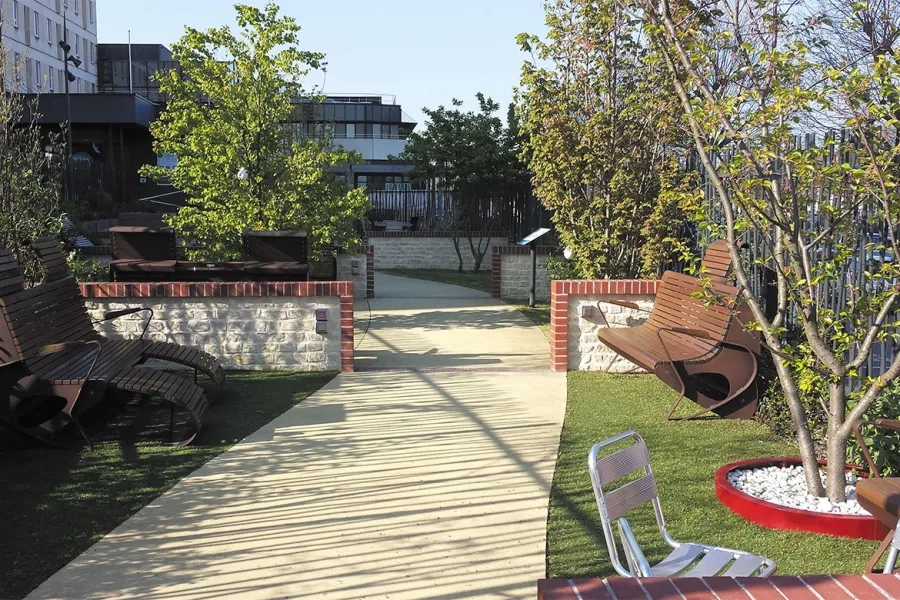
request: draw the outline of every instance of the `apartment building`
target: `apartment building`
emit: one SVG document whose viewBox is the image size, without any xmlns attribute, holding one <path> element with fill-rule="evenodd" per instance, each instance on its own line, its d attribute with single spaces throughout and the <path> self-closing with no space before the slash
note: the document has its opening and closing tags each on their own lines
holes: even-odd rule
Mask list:
<svg viewBox="0 0 900 600">
<path fill-rule="evenodd" d="M 97 0 L 0 0 L 0 38 L 7 54 L 3 76 L 6 88 L 26 93 L 65 93 L 64 53 L 58 42 L 65 39 L 71 48 L 70 54 L 82 62 L 78 68 L 70 63 L 69 69 L 75 79 L 70 85 L 70 93 L 96 93 L 98 84 L 97 35 Z"/>
</svg>

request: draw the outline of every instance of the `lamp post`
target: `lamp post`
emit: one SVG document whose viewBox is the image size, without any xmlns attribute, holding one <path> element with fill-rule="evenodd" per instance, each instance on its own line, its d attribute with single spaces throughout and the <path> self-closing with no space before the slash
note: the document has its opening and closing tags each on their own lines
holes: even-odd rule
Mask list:
<svg viewBox="0 0 900 600">
<path fill-rule="evenodd" d="M 71 165 L 73 154 L 72 121 L 70 90 L 70 83 L 75 82 L 76 78 L 69 70 L 70 61 L 75 68 L 79 67 L 82 63 L 77 57 L 70 55 L 71 47 L 68 42 L 67 14 L 64 10 L 64 19 L 63 40 L 58 43 L 63 50 L 65 57 L 64 63 L 65 81 L 65 89 L 67 112 L 67 145 L 68 151 L 66 161 L 66 174 L 67 200 L 71 203 L 74 190 L 74 180 Z"/>
</svg>

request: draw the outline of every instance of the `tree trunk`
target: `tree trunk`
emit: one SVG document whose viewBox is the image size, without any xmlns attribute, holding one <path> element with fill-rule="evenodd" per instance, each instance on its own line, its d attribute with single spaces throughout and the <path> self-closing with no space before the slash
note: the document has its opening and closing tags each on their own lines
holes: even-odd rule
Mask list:
<svg viewBox="0 0 900 600">
<path fill-rule="evenodd" d="M 460 247 L 460 238 L 457 232 L 454 231 L 452 239 L 457 256 L 458 260 L 458 272 L 463 274 L 463 261 L 461 252 Z"/>
<path fill-rule="evenodd" d="M 845 475 L 848 436 L 840 434 L 845 417 L 846 395 L 844 378 L 840 378 L 837 382 L 829 383 L 829 401 L 826 485 L 827 497 L 834 502 L 844 502 L 846 498 L 845 488 L 846 484 Z"/>
<path fill-rule="evenodd" d="M 808 490 L 811 495 L 822 497 L 825 491 L 818 473 L 818 465 L 815 447 L 808 424 L 807 415 L 800 398 L 800 394 L 792 375 L 780 356 L 772 352 L 772 357 L 774 361 L 776 370 L 791 413 L 792 419 L 797 429 L 797 437 L 798 445 Z"/>
</svg>

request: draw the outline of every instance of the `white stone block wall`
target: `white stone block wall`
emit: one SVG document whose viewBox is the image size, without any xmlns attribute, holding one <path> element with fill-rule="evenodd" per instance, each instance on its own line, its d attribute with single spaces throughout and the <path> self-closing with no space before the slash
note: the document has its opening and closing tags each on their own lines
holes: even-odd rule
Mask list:
<svg viewBox="0 0 900 600">
<path fill-rule="evenodd" d="M 248 370 L 341 371 L 341 309 L 339 296 L 310 297 L 288 297 L 183 298 L 87 298 L 86 303 L 92 319 L 100 320 L 105 312 L 145 306 L 153 309 L 154 315 L 147 332 L 148 339 L 172 342 L 201 349 L 217 357 L 225 368 Z M 99 325 L 100 331 L 110 338 L 139 338 L 146 313 L 138 313 Z M 323 335 L 315 332 L 315 308 L 329 308 L 328 333 Z"/>
<path fill-rule="evenodd" d="M 655 295 L 606 295 L 570 295 L 568 301 L 568 366 L 570 370 L 589 371 L 600 371 L 612 373 L 643 373 L 644 371 L 603 344 L 597 336 L 598 330 L 607 326 L 600 311 L 601 309 L 607 320 L 610 327 L 635 327 L 647 319 L 653 306 Z M 606 303 L 605 299 L 637 303 L 642 310 L 636 310 Z M 582 307 L 590 307 L 591 316 L 582 317 Z"/>
<path fill-rule="evenodd" d="M 375 269 L 458 269 L 459 262 L 452 237 L 417 237 L 368 237 L 368 244 L 375 247 Z M 491 265 L 492 247 L 506 245 L 510 242 L 507 237 L 491 237 L 482 241 L 482 248 L 486 242 L 489 245 L 480 268 L 487 270 Z M 464 269 L 471 270 L 474 266 L 474 259 L 467 239 L 463 237 L 460 241 L 460 249 L 462 256 Z M 476 244 L 479 238 L 475 238 Z"/>
<path fill-rule="evenodd" d="M 500 298 L 506 300 L 523 300 L 528 299 L 531 285 L 531 270 L 532 264 L 530 254 L 501 254 L 500 284 Z M 550 298 L 550 274 L 546 267 L 547 262 L 550 257 L 546 255 L 539 255 L 537 259 L 536 280 L 536 301 L 541 302 L 548 302 Z"/>
<path fill-rule="evenodd" d="M 354 298 L 365 298 L 367 287 L 367 262 L 365 254 L 346 254 L 340 253 L 337 258 L 337 280 L 342 281 L 352 281 L 354 285 Z M 352 272 L 352 263 L 353 259 L 357 259 L 359 263 L 359 270 L 355 276 Z"/>
</svg>

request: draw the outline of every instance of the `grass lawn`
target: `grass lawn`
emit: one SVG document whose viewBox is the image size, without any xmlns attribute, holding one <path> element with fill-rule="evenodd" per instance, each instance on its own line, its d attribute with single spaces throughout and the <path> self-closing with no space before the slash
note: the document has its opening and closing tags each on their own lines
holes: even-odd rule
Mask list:
<svg viewBox="0 0 900 600">
<path fill-rule="evenodd" d="M 798 455 L 795 449 L 755 422 L 712 419 L 688 422 L 665 422 L 665 414 L 676 394 L 652 376 L 623 376 L 589 373 L 570 373 L 568 380 L 568 406 L 552 490 L 548 529 L 548 575 L 554 577 L 613 576 L 587 470 L 587 455 L 593 443 L 632 428 L 642 435 L 648 444 L 668 527 L 675 540 L 704 542 L 748 551 L 774 559 L 780 574 L 841 573 L 861 573 L 878 543 L 834 538 L 829 536 L 769 530 L 742 520 L 718 502 L 714 494 L 713 473 L 719 466 L 737 460 L 764 456 Z M 649 504 L 628 518 L 651 564 L 663 558 L 666 547 L 658 534 Z"/>
<path fill-rule="evenodd" d="M 0 452 L 0 515 L 0 538 L 4 550 L 0 568 L 0 598 L 21 598 L 110 531 L 196 469 L 313 393 L 333 378 L 335 374 L 281 373 L 229 373 L 223 393 L 209 411 L 205 428 L 191 446 L 176 448 L 161 445 L 155 440 L 168 431 L 169 410 L 156 402 L 142 406 L 132 402 L 105 428 L 96 434 L 94 451 L 82 445 L 73 450 L 38 448 Z"/>
<path fill-rule="evenodd" d="M 529 319 L 549 338 L 550 320 L 550 304 L 536 303 L 535 307 L 531 308 L 526 304 L 522 305 L 514 304 L 515 308 Z"/>
<path fill-rule="evenodd" d="M 456 270 L 436 269 L 379 269 L 379 271 L 387 274 L 462 286 L 491 294 L 491 272 L 489 267 L 485 270 L 484 266 L 478 273 L 467 271 L 460 273 Z"/>
</svg>

